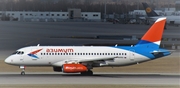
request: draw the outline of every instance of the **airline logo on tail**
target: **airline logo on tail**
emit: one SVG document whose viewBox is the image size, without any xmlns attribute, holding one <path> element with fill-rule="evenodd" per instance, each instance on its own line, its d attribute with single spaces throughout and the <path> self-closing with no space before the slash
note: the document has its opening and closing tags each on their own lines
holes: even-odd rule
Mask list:
<svg viewBox="0 0 180 88">
<path fill-rule="evenodd" d="M 148 17 L 157 16 L 159 15 L 146 3 L 142 3 Z"/>
<path fill-rule="evenodd" d="M 39 49 L 39 50 L 34 51 L 28 54 L 28 56 L 38 59 L 40 59 L 34 54 L 36 54 L 42 50 L 43 49 Z"/>
<path fill-rule="evenodd" d="M 147 13 L 150 13 L 152 11 L 150 7 L 147 7 L 146 10 Z"/>
</svg>

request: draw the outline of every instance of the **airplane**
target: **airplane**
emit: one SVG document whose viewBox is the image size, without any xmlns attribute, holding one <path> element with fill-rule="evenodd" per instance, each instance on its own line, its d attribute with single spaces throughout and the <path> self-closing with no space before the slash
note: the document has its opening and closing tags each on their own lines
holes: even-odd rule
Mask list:
<svg viewBox="0 0 180 88">
<path fill-rule="evenodd" d="M 161 57 L 167 56 L 171 54 L 171 52 L 165 49 L 159 48 L 164 29 L 165 21 L 166 23 L 166 19 L 167 18 L 163 17 L 158 19 L 143 36 L 136 45 L 126 46 L 120 46 L 116 45 L 112 46 L 40 46 L 39 44 L 36 46 L 30 46 L 18 49 L 17 51 L 5 59 L 5 63 L 12 65 L 19 66 L 22 70 L 21 75 L 25 75 L 25 70 L 26 66 L 52 66 L 54 71 L 58 72 L 71 73 L 81 73 L 81 75 L 93 75 L 92 69 L 96 67 L 114 67 L 125 66 L 142 63 L 147 61 L 154 60 Z"/>
<path fill-rule="evenodd" d="M 167 18 L 166 21 L 167 24 L 172 24 L 178 26 L 180 25 L 180 16 L 161 16 L 156 13 L 147 3 L 142 3 L 147 15 L 149 20 L 154 22 L 156 20 L 161 17 L 166 17 Z"/>
</svg>

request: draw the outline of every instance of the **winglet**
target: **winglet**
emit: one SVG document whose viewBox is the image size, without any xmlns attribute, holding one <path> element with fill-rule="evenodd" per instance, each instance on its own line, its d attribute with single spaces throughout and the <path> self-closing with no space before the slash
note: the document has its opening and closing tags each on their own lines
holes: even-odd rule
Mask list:
<svg viewBox="0 0 180 88">
<path fill-rule="evenodd" d="M 145 44 L 152 43 L 153 43 L 159 46 L 161 41 L 164 29 L 164 28 L 166 21 L 166 17 L 163 17 L 156 20 L 156 21 L 144 35 L 138 43 L 137 45 Z"/>
</svg>

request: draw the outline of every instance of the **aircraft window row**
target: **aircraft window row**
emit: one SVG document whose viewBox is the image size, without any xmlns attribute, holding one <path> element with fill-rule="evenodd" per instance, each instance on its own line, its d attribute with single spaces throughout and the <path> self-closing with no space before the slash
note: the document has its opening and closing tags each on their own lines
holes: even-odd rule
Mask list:
<svg viewBox="0 0 180 88">
<path fill-rule="evenodd" d="M 40 16 L 68 16 L 68 14 L 40 14 Z M 28 16 L 28 15 L 31 16 L 36 16 L 30 13 L 20 13 L 21 16 L 25 15 Z M 16 15 L 13 13 L 8 13 L 8 15 L 12 14 L 10 15 Z"/>
<path fill-rule="evenodd" d="M 41 53 L 41 55 L 126 55 L 126 53 Z"/>
<path fill-rule="evenodd" d="M 21 55 L 25 53 L 22 51 L 17 51 L 12 54 L 16 54 Z"/>
</svg>

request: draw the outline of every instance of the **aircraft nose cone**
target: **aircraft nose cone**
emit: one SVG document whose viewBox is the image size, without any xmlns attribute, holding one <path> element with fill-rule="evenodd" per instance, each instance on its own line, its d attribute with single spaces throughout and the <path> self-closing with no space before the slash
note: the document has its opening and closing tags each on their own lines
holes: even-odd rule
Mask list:
<svg viewBox="0 0 180 88">
<path fill-rule="evenodd" d="M 12 63 L 11 62 L 11 61 L 8 57 L 7 60 L 6 58 L 4 62 L 8 64 Z"/>
</svg>

